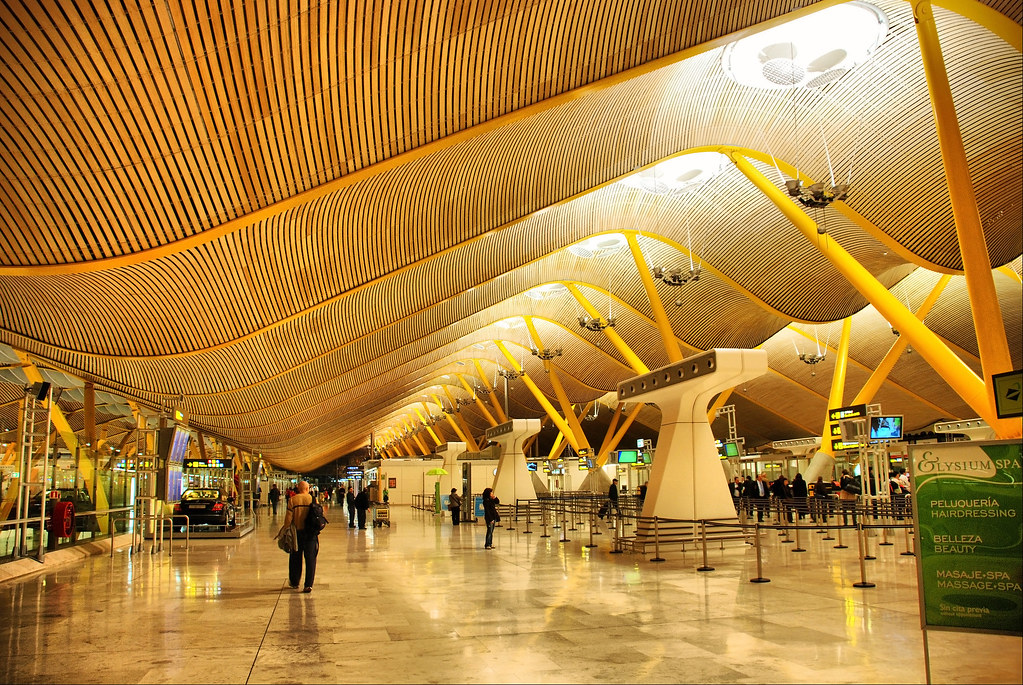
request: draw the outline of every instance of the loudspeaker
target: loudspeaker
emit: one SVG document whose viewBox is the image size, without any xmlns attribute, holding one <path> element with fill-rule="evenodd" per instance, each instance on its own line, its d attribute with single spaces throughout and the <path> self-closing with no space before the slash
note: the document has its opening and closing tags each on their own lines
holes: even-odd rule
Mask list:
<svg viewBox="0 0 1023 685">
<path fill-rule="evenodd" d="M 42 382 L 34 383 L 31 389 L 36 395 L 36 401 L 42 401 L 47 399 L 51 383 L 44 381 Z"/>
</svg>

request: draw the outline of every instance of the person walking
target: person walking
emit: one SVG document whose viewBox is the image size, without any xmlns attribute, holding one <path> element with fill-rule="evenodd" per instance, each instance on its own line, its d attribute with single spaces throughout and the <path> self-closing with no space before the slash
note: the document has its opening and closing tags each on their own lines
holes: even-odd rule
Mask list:
<svg viewBox="0 0 1023 685">
<path fill-rule="evenodd" d="M 485 542 L 485 550 L 493 549 L 493 534 L 496 524 L 500 522 L 500 515 L 497 508 L 500 503 L 499 499 L 493 495 L 493 489 L 488 487 L 483 491 L 482 496 L 484 511 L 484 517 L 487 528 Z"/>
<path fill-rule="evenodd" d="M 460 519 L 461 498 L 457 493 L 456 488 L 452 488 L 450 492 L 449 499 L 448 508 L 451 513 L 452 526 L 458 526 Z"/>
<path fill-rule="evenodd" d="M 365 529 L 366 525 L 367 511 L 370 505 L 368 489 L 364 487 L 355 497 L 354 502 L 358 517 L 358 525 L 359 529 Z"/>
<path fill-rule="evenodd" d="M 290 526 L 294 523 L 297 533 L 297 550 L 290 553 L 289 558 L 289 584 L 291 588 L 298 589 L 302 574 L 303 560 L 305 563 L 305 580 L 302 591 L 309 594 L 312 590 L 316 568 L 316 559 L 318 552 L 318 533 L 306 532 L 305 527 L 306 522 L 313 499 L 309 492 L 309 484 L 305 481 L 299 481 L 297 491 L 288 502 L 286 516 L 282 526 L 277 535 L 278 538 Z"/>
<path fill-rule="evenodd" d="M 277 507 L 281 496 L 281 492 L 277 484 L 274 482 L 268 494 L 268 499 L 271 509 L 272 516 L 275 517 L 277 513 Z"/>
<path fill-rule="evenodd" d="M 348 510 L 349 528 L 356 528 L 356 497 L 353 486 L 349 486 L 346 495 L 346 502 Z"/>
</svg>

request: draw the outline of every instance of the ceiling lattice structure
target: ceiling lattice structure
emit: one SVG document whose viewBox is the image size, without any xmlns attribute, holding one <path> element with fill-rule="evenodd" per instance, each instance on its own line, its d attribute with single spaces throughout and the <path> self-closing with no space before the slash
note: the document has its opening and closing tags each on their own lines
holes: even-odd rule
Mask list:
<svg viewBox="0 0 1023 685">
<path fill-rule="evenodd" d="M 254 450 L 283 468 L 306 470 L 364 448 L 371 432 L 395 435 L 452 405 L 450 397 L 468 400 L 458 415 L 478 438 L 490 423 L 456 374 L 481 387 L 474 359 L 493 386 L 497 369 L 511 366 L 492 341 L 504 341 L 554 405 L 556 393 L 520 317 L 531 317 L 545 346 L 564 350 L 550 365 L 578 412 L 597 399 L 600 417 L 611 416 L 615 385 L 635 372 L 605 336 L 578 327 L 582 307 L 565 288 L 530 297 L 540 285 L 574 283 L 597 310 L 614 312 L 617 333 L 650 369 L 669 361 L 639 271 L 623 237 L 634 236 L 647 267 L 701 267 L 700 281 L 658 290 L 684 354 L 716 347 L 765 347 L 772 371 L 733 393 L 740 432 L 751 446 L 821 431 L 835 355 L 810 370 L 795 354 L 818 344 L 835 351 L 842 318 L 854 319 L 847 395 L 853 395 L 895 340 L 890 325 L 727 159 L 698 183 L 672 188 L 673 166 L 717 150 L 742 155 L 780 188 L 787 177 L 828 180 L 831 166 L 853 186 L 845 206 L 805 211 L 910 309 L 917 309 L 943 273 L 953 277 L 925 322 L 979 374 L 979 353 L 911 5 L 897 0 L 876 3 L 888 22 L 883 39 L 867 60 L 818 85 L 774 90 L 741 84 L 722 65 L 729 43 L 837 3 L 760 0 L 756 2 L 406 3 L 320 3 L 4 3 L 0 10 L 0 166 L 0 343 L 144 407 L 181 406 L 197 427 Z M 934 8 L 991 261 L 1014 366 L 1023 366 L 1020 282 L 1023 207 L 1023 70 L 1019 42 L 1023 3 L 957 1 Z M 976 414 L 918 355 L 904 353 L 876 399 L 905 416 L 911 429 Z M 0 362 L 0 413 L 21 394 L 15 356 Z M 542 416 L 543 408 L 520 381 L 511 384 L 510 411 L 517 416 Z M 616 248 L 586 255 L 587 239 L 602 235 Z M 124 403 L 110 402 L 111 424 L 129 423 Z M 647 407 L 637 422 L 656 429 L 658 411 Z M 68 394 L 66 411 L 80 407 L 81 398 Z M 444 419 L 445 439 L 458 439 Z"/>
</svg>

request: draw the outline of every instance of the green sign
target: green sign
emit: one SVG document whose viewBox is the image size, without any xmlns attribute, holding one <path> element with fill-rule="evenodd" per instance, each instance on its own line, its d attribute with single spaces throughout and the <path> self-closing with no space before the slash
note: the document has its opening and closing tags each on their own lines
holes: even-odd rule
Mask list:
<svg viewBox="0 0 1023 685">
<path fill-rule="evenodd" d="M 912 498 L 916 512 L 919 585 L 921 600 L 921 622 L 923 627 L 992 632 L 1020 635 L 1023 631 L 1023 506 L 1021 442 L 992 441 L 911 445 L 910 456 L 913 479 Z"/>
</svg>

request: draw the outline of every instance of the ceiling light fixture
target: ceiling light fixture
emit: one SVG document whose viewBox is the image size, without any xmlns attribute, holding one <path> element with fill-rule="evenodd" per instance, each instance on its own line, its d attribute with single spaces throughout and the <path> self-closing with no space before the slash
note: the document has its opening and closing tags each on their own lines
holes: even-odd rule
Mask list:
<svg viewBox="0 0 1023 685">
<path fill-rule="evenodd" d="M 613 328 L 616 323 L 616 318 L 609 316 L 606 320 L 600 317 L 592 318 L 585 314 L 578 317 L 578 322 L 581 327 L 594 332 L 602 331 L 608 328 Z"/>
</svg>

